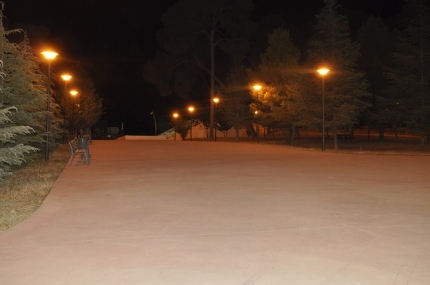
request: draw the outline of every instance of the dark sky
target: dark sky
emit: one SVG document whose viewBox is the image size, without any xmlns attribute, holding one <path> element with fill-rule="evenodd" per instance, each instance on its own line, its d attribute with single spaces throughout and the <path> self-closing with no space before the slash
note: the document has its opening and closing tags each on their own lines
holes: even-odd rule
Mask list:
<svg viewBox="0 0 430 285">
<path fill-rule="evenodd" d="M 117 118 L 132 114 L 134 118 L 141 115 L 145 119 L 150 110 L 160 108 L 161 101 L 156 94 L 156 90 L 144 82 L 142 75 L 144 63 L 153 56 L 157 47 L 155 37 L 155 32 L 161 28 L 160 17 L 175 0 L 37 0 L 3 0 L 5 4 L 4 15 L 12 26 L 25 24 L 25 28 L 29 33 L 36 53 L 46 45 L 51 45 L 59 54 L 57 66 L 66 66 L 69 61 L 79 61 L 86 67 L 94 81 L 99 94 L 104 98 L 107 106 L 107 118 Z M 257 20 L 264 16 L 275 14 L 283 16 L 287 21 L 299 26 L 313 18 L 323 6 L 323 0 L 255 0 L 255 11 L 252 17 Z M 343 5 L 350 15 L 360 18 L 369 13 L 389 17 L 397 14 L 404 0 L 338 0 L 339 4 Z"/>
</svg>

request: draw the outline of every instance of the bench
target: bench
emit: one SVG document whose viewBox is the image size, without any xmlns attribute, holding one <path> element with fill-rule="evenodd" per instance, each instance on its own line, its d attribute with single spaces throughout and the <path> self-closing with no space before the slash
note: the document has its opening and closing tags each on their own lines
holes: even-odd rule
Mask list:
<svg viewBox="0 0 430 285">
<path fill-rule="evenodd" d="M 89 141 L 85 138 L 81 138 L 79 139 L 75 138 L 69 142 L 69 147 L 70 145 L 72 156 L 71 154 L 71 159 L 70 163 L 71 165 L 76 155 L 81 155 L 81 160 L 85 160 L 87 165 L 89 162 L 90 154 L 88 145 L 87 141 Z"/>
</svg>

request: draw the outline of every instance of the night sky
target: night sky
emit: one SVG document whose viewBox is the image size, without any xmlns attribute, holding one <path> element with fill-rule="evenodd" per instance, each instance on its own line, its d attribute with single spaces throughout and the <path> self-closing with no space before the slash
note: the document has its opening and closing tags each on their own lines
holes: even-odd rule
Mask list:
<svg viewBox="0 0 430 285">
<path fill-rule="evenodd" d="M 142 77 L 144 63 L 153 57 L 157 48 L 156 32 L 162 28 L 160 20 L 168 6 L 176 2 L 175 0 L 122 0 L 118 1 L 106 0 L 3 0 L 5 4 L 4 14 L 7 27 L 22 27 L 29 33 L 31 43 L 36 53 L 47 46 L 51 46 L 60 54 L 54 67 L 58 73 L 70 62 L 79 61 L 89 72 L 98 92 L 105 102 L 106 113 L 103 118 L 115 121 L 129 117 L 135 119 L 150 120 L 150 110 L 161 110 L 165 99 L 159 97 L 155 88 L 147 84 Z M 313 19 L 323 6 L 323 0 L 255 0 L 254 21 L 273 14 L 281 15 L 287 22 L 299 27 Z M 379 15 L 387 19 L 392 18 L 399 13 L 404 0 L 339 0 L 346 14 L 353 19 L 352 29 L 358 28 L 369 14 Z"/>
</svg>

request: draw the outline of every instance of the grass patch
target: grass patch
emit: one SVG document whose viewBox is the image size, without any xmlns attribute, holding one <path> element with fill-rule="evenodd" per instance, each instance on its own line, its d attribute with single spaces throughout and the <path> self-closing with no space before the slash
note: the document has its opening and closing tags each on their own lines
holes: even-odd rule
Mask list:
<svg viewBox="0 0 430 285">
<path fill-rule="evenodd" d="M 24 220 L 34 212 L 42 203 L 45 198 L 49 193 L 53 185 L 63 170 L 70 157 L 70 150 L 68 145 L 64 144 L 59 146 L 54 152 L 50 154 L 50 159 L 46 163 L 43 157 L 33 160 L 23 167 L 14 171 L 12 176 L 7 178 L 4 183 L 0 186 L 0 233 Z"/>
</svg>

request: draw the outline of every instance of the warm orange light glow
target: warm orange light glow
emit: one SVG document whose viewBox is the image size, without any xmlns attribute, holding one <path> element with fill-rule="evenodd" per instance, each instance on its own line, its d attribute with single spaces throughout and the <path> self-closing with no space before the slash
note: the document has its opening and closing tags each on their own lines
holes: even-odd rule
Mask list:
<svg viewBox="0 0 430 285">
<path fill-rule="evenodd" d="M 324 68 L 320 68 L 322 69 L 318 69 L 317 71 L 320 75 L 324 76 L 331 70 Z"/>
<path fill-rule="evenodd" d="M 79 92 L 75 90 L 71 90 L 70 93 L 72 96 L 76 96 L 78 93 Z"/>
<path fill-rule="evenodd" d="M 44 55 L 47 60 L 51 60 L 55 59 L 56 56 L 58 56 L 58 53 L 51 51 L 43 51 L 45 52 L 40 53 Z"/>
<path fill-rule="evenodd" d="M 255 85 L 253 86 L 254 90 L 258 91 L 263 87 L 260 85 Z"/>
<path fill-rule="evenodd" d="M 174 118 L 178 118 L 179 114 L 178 113 L 174 113 L 173 116 Z"/>
<path fill-rule="evenodd" d="M 191 105 L 188 109 L 190 113 L 191 111 L 191 114 L 194 110 L 194 107 L 192 106 Z"/>
<path fill-rule="evenodd" d="M 258 111 L 255 111 L 255 114 L 258 115 Z"/>
<path fill-rule="evenodd" d="M 213 101 L 216 103 L 217 103 L 221 100 L 217 97 L 216 97 L 212 99 L 214 100 Z"/>
<path fill-rule="evenodd" d="M 72 77 L 72 76 L 67 74 L 63 74 L 62 76 L 61 74 L 62 79 L 66 81 L 69 81 Z"/>
</svg>

